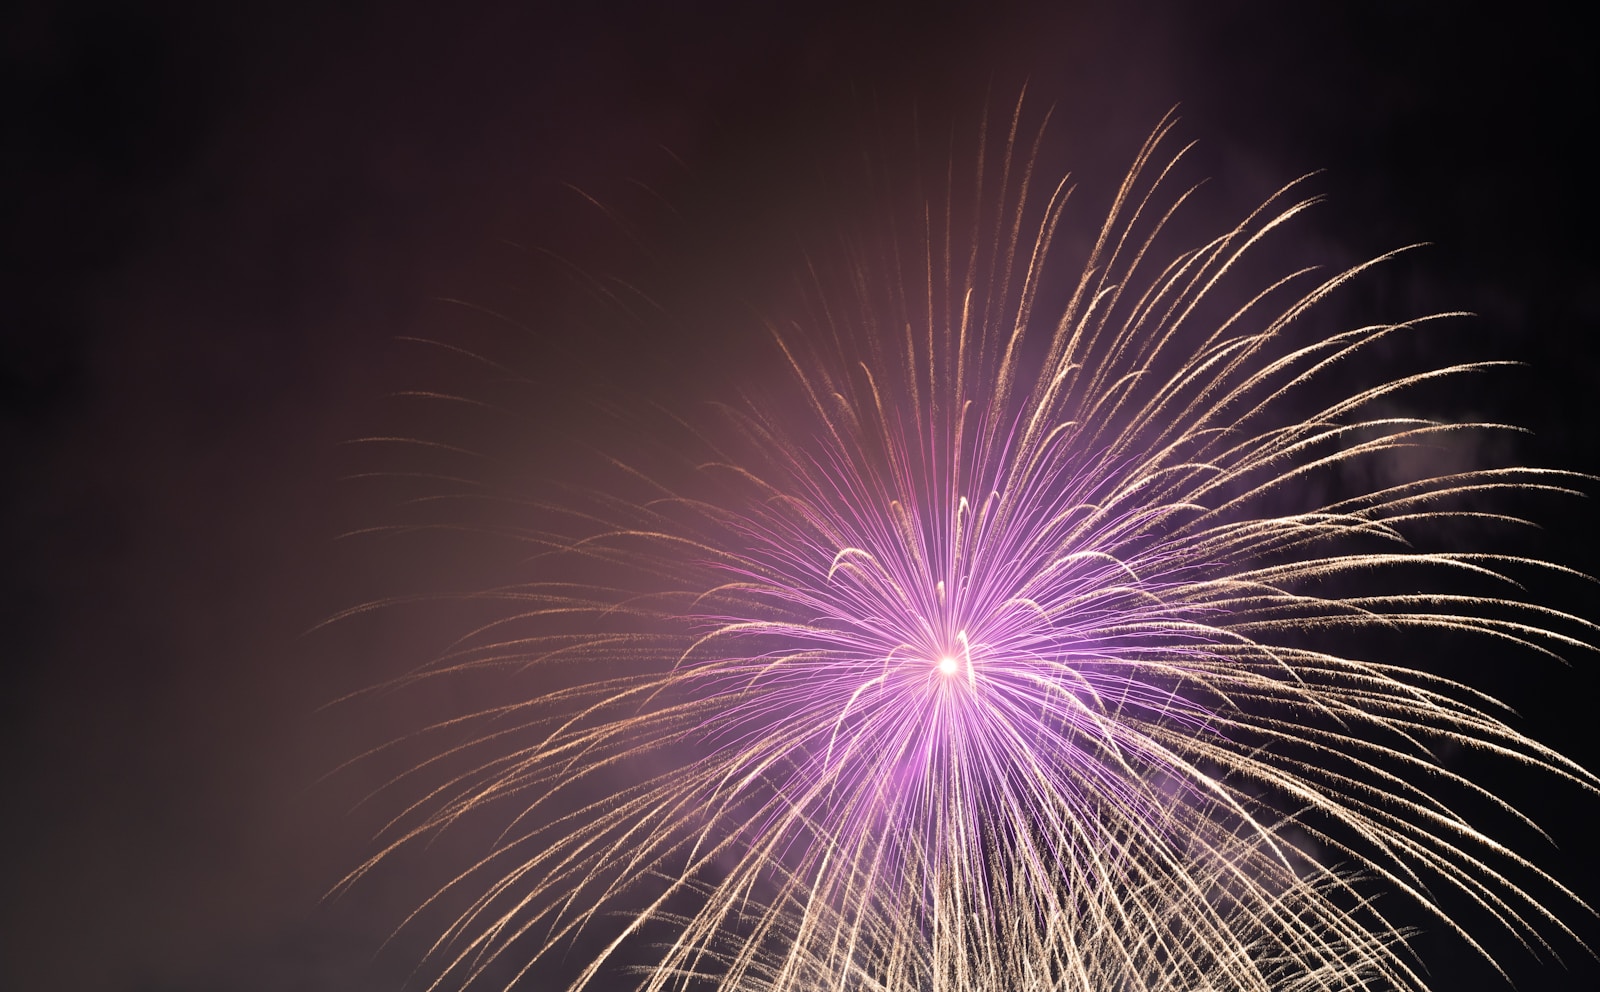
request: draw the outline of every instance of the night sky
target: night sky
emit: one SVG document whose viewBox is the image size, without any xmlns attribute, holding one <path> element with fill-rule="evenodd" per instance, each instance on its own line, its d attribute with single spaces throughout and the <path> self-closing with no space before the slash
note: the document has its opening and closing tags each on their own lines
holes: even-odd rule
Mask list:
<svg viewBox="0 0 1600 992">
<path fill-rule="evenodd" d="M 410 860 L 328 904 L 320 897 L 364 857 L 392 799 L 357 805 L 387 774 L 380 761 L 336 772 L 345 760 L 416 725 L 421 709 L 405 696 L 324 705 L 425 662 L 460 632 L 461 618 L 434 607 L 386 610 L 319 627 L 340 611 L 387 596 L 473 588 L 514 574 L 519 554 L 485 540 L 340 536 L 408 518 L 406 482 L 364 477 L 420 464 L 407 446 L 348 443 L 376 435 L 452 437 L 483 455 L 461 470 L 509 491 L 583 483 L 581 448 L 627 435 L 591 411 L 648 400 L 687 411 L 775 376 L 759 315 L 781 293 L 828 185 L 817 180 L 914 114 L 929 134 L 963 133 L 986 106 L 1007 112 L 1024 84 L 1038 111 L 1054 106 L 1052 155 L 1103 193 L 1162 114 L 1176 105 L 1215 218 L 1231 220 L 1278 184 L 1310 171 L 1329 201 L 1297 229 L 1327 259 L 1350 262 L 1405 243 L 1430 242 L 1351 297 L 1352 321 L 1466 309 L 1460 348 L 1527 364 L 1459 397 L 1461 416 L 1494 415 L 1531 428 L 1521 459 L 1596 474 L 1596 192 L 1589 140 L 1597 91 L 1591 32 L 1554 6 L 1526 2 L 1479 21 L 1448 3 L 768 4 L 55 3 L 16 0 L 0 16 L 4 117 L 0 285 L 0 554 L 3 558 L 5 816 L 0 817 L 0 989 L 135 992 L 401 989 L 425 935 L 382 940 L 461 851 Z M 1597 657 L 1574 654 L 1570 670 L 1526 657 L 1461 659 L 1471 681 L 1507 698 L 1533 736 L 1598 769 L 1593 710 Z M 1592 901 L 1600 899 L 1600 862 L 1593 849 L 1600 798 L 1490 767 L 1483 776 L 1547 826 L 1555 846 L 1521 835 L 1512 842 Z M 1592 503 L 1539 503 L 1541 554 L 1600 573 Z M 669 315 L 657 321 L 612 319 L 569 274 L 579 269 L 639 287 Z M 1508 957 L 1521 989 L 1600 988 L 1600 968 L 1563 944 L 1571 968 Z M 394 393 L 447 387 L 479 395 L 497 408 L 441 427 Z M 1494 987 L 1482 965 L 1446 942 L 1426 944 L 1439 990 Z M 1600 596 L 1574 582 L 1535 597 L 1593 618 Z M 492 373 L 408 338 L 446 342 L 491 356 L 513 374 Z M 1600 944 L 1600 923 L 1571 914 L 1577 932 Z"/>
</svg>

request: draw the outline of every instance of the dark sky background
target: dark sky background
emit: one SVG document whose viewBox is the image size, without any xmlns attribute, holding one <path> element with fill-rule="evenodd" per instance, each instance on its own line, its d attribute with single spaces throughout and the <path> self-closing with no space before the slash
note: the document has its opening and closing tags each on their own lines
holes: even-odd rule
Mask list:
<svg viewBox="0 0 1600 992">
<path fill-rule="evenodd" d="M 1038 106 L 1056 104 L 1063 163 L 1103 180 L 1117 176 L 1145 132 L 1175 104 L 1224 218 L 1282 181 L 1314 169 L 1331 201 L 1300 230 L 1347 260 L 1420 240 L 1434 245 L 1361 290 L 1368 320 L 1457 307 L 1480 314 L 1464 333 L 1477 349 L 1528 363 L 1464 402 L 1533 428 L 1524 459 L 1596 473 L 1596 295 L 1593 33 L 1553 6 L 1525 2 L 1480 20 L 1448 3 L 771 4 L 13 3 L 1 15 L 0 450 L 5 785 L 0 805 L 0 989 L 135 992 L 398 990 L 418 957 L 418 934 L 379 947 L 439 865 L 387 872 L 330 905 L 318 899 L 368 852 L 379 809 L 351 809 L 382 773 L 369 767 L 324 777 L 358 751 L 416 723 L 406 703 L 321 706 L 421 662 L 459 631 L 421 607 L 312 628 L 341 610 L 389 593 L 466 587 L 506 565 L 454 547 L 338 536 L 392 520 L 404 486 L 344 478 L 409 458 L 344 443 L 365 436 L 421 431 L 394 391 L 461 383 L 462 364 L 398 339 L 411 335 L 481 347 L 517 368 L 512 414 L 462 425 L 506 480 L 563 481 L 562 437 L 587 430 L 575 399 L 649 394 L 678 405 L 722 397 L 764 375 L 753 312 L 793 258 L 786 226 L 810 216 L 813 161 L 847 157 L 862 120 L 894 119 L 907 106 L 946 129 L 1027 85 Z M 1593 727 L 1594 656 L 1574 656 L 1571 670 L 1522 658 L 1472 672 L 1520 708 L 1525 728 L 1594 769 L 1600 765 Z M 1505 773 L 1507 793 L 1548 824 L 1556 847 L 1516 843 L 1590 899 L 1600 899 L 1593 835 L 1600 799 Z M 584 308 L 541 248 L 662 290 L 678 331 L 583 324 Z M 1548 555 L 1600 572 L 1589 503 L 1541 505 Z M 1580 958 L 1568 969 L 1511 958 L 1523 990 L 1600 987 L 1600 968 Z M 1430 957 L 1439 990 L 1491 987 L 1481 965 L 1444 943 Z M 590 190 L 644 236 L 650 261 L 566 188 Z M 1593 617 L 1594 592 L 1564 585 L 1541 598 Z M 503 312 L 517 327 L 442 298 Z M 1600 940 L 1600 924 L 1576 917 L 1579 933 Z"/>
</svg>

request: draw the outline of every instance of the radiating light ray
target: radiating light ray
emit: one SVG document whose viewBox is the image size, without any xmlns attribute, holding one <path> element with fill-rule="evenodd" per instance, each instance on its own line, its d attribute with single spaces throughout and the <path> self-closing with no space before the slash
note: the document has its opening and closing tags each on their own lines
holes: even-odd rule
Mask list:
<svg viewBox="0 0 1600 992">
<path fill-rule="evenodd" d="M 1031 190 L 1036 152 L 1019 152 L 1020 104 L 994 164 L 980 155 L 975 190 L 990 207 L 965 222 L 951 192 L 887 242 L 854 241 L 810 267 L 812 313 L 773 329 L 801 410 L 755 400 L 696 433 L 708 456 L 695 483 L 680 488 L 624 470 L 619 491 L 571 508 L 549 507 L 550 530 L 520 536 L 542 551 L 535 582 L 482 594 L 508 610 L 417 679 L 507 663 L 542 671 L 575 662 L 625 674 L 556 679 L 551 689 L 437 729 L 470 734 L 435 763 L 446 773 L 394 822 L 389 844 L 359 871 L 468 817 L 503 817 L 494 847 L 434 898 L 466 900 L 434 946 L 441 987 L 555 967 L 568 948 L 598 940 L 573 989 L 655 947 L 639 988 L 980 990 L 1426 988 L 1400 931 L 1374 910 L 1370 893 L 1387 890 L 1483 950 L 1447 907 L 1473 905 L 1533 948 L 1570 931 L 1546 900 L 1582 907 L 1576 895 L 1457 810 L 1464 803 L 1520 812 L 1437 759 L 1444 744 L 1481 748 L 1595 792 L 1596 777 L 1507 724 L 1498 703 L 1433 666 L 1367 653 L 1379 641 L 1410 647 L 1470 634 L 1489 651 L 1584 650 L 1593 624 L 1526 599 L 1522 577 L 1571 572 L 1524 555 L 1455 548 L 1479 523 L 1522 524 L 1518 514 L 1479 505 L 1518 493 L 1575 494 L 1587 480 L 1555 470 L 1493 465 L 1431 473 L 1411 453 L 1510 428 L 1397 413 L 1396 402 L 1423 384 L 1492 372 L 1490 361 L 1343 381 L 1386 341 L 1452 314 L 1305 338 L 1307 314 L 1384 257 L 1323 278 L 1301 269 L 1244 293 L 1234 284 L 1311 200 L 1291 183 L 1221 237 L 1171 253 L 1173 219 L 1193 190 L 1168 194 L 1186 148 L 1163 160 L 1170 119 L 1142 147 L 1080 267 L 1063 273 L 1056 244 L 1071 190 L 1063 179 L 1040 205 Z M 566 562 L 616 583 L 557 579 Z"/>
<path fill-rule="evenodd" d="M 809 887 L 796 879 L 789 895 L 797 900 L 782 911 L 746 905 L 736 909 L 733 917 L 773 923 L 763 942 L 753 942 L 737 920 L 724 919 L 691 954 L 682 942 L 665 950 L 665 964 L 637 970 L 644 984 L 757 992 L 789 988 L 881 990 L 940 988 L 967 989 L 1005 988 L 1021 992 L 1175 992 L 1185 990 L 1255 989 L 1294 992 L 1423 987 L 1419 976 L 1403 960 L 1404 933 L 1389 927 L 1371 905 L 1354 906 L 1337 891 L 1347 880 L 1330 877 L 1315 885 L 1289 876 L 1268 905 L 1232 902 L 1228 893 L 1236 865 L 1256 865 L 1255 852 L 1233 848 L 1226 858 L 1197 864 L 1191 876 L 1204 885 L 1182 897 L 1136 891 L 1098 892 L 1031 928 L 1003 915 L 987 923 L 1010 939 L 981 942 L 978 956 L 958 942 L 904 942 L 891 916 L 866 914 L 850 920 L 821 905 L 799 902 Z M 1232 959 L 1213 958 L 1214 941 L 1193 938 L 1212 917 L 1223 920 L 1239 953 Z M 824 954 L 810 958 L 808 943 L 798 940 L 810 920 L 815 929 L 836 935 Z M 1167 927 L 1123 929 L 1156 903 L 1167 905 Z M 681 916 L 672 921 L 692 931 L 697 921 Z M 1367 915 L 1361 926 L 1349 926 L 1358 912 Z M 946 929 L 960 931 L 963 921 L 949 920 Z M 1074 949 L 1070 959 L 1059 954 L 1068 945 Z"/>
</svg>

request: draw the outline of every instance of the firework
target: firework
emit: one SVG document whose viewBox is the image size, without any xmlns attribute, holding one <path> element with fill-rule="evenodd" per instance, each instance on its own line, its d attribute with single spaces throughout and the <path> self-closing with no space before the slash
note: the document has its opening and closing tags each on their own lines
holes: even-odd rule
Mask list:
<svg viewBox="0 0 1600 992">
<path fill-rule="evenodd" d="M 792 395 L 738 405 L 693 435 L 707 453 L 694 480 L 672 485 L 621 472 L 618 489 L 547 513 L 536 582 L 482 594 L 506 613 L 418 679 L 509 663 L 540 673 L 541 692 L 449 724 L 468 733 L 429 769 L 450 769 L 397 824 L 387 854 L 469 818 L 500 818 L 500 840 L 434 898 L 455 908 L 435 947 L 443 982 L 516 981 L 581 948 L 580 988 L 614 965 L 640 966 L 639 987 L 938 989 L 1423 988 L 1402 936 L 1370 899 L 1382 891 L 1482 950 L 1449 906 L 1482 911 L 1530 945 L 1567 930 L 1547 904 L 1577 899 L 1459 810 L 1511 808 L 1435 758 L 1452 744 L 1488 750 L 1593 791 L 1596 778 L 1513 728 L 1445 666 L 1406 663 L 1421 646 L 1476 638 L 1484 650 L 1546 653 L 1582 647 L 1592 627 L 1526 598 L 1518 579 L 1563 570 L 1536 559 L 1461 547 L 1482 530 L 1521 522 L 1493 508 L 1498 496 L 1575 490 L 1578 478 L 1555 470 L 1461 463 L 1471 438 L 1510 428 L 1405 413 L 1405 397 L 1426 384 L 1489 370 L 1491 362 L 1391 373 L 1378 358 L 1391 343 L 1451 314 L 1321 333 L 1316 305 L 1381 259 L 1327 276 L 1299 270 L 1243 292 L 1238 283 L 1309 203 L 1293 183 L 1214 240 L 1176 247 L 1173 219 L 1193 191 L 1172 189 L 1184 150 L 1164 155 L 1170 120 L 1144 144 L 1086 250 L 1066 251 L 1068 184 L 1039 188 L 1016 118 L 976 163 L 971 207 L 950 185 L 882 238 L 847 239 L 808 270 L 810 309 L 771 330 L 792 373 Z"/>
</svg>

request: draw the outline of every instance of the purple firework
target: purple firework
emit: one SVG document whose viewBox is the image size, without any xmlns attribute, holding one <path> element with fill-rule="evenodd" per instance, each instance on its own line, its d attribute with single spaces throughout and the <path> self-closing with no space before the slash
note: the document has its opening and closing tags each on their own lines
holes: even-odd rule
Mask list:
<svg viewBox="0 0 1600 992">
<path fill-rule="evenodd" d="M 1067 183 L 1036 189 L 1033 154 L 1016 141 L 1020 108 L 1003 140 L 978 161 L 973 216 L 947 191 L 884 239 L 849 241 L 811 271 L 810 310 L 772 332 L 792 372 L 793 394 L 740 405 L 695 436 L 711 451 L 693 482 L 596 498 L 541 535 L 540 580 L 484 595 L 511 608 L 425 676 L 509 661 L 553 672 L 581 660 L 584 675 L 455 724 L 481 727 L 450 755 L 464 766 L 434 788 L 374 860 L 467 817 L 503 815 L 501 839 L 435 899 L 467 897 L 436 946 L 442 982 L 529 975 L 579 945 L 589 957 L 573 988 L 591 986 L 610 964 L 634 965 L 640 988 L 979 990 L 1423 988 L 1400 931 L 1373 907 L 1372 892 L 1395 892 L 1477 947 L 1448 906 L 1477 906 L 1526 941 L 1566 928 L 1518 876 L 1564 899 L 1571 894 L 1456 811 L 1463 802 L 1516 811 L 1437 761 L 1441 745 L 1481 746 L 1593 790 L 1596 778 L 1503 722 L 1493 701 L 1441 673 L 1384 659 L 1458 634 L 1543 653 L 1582 646 L 1590 625 L 1522 598 L 1518 574 L 1561 569 L 1537 559 L 1459 549 L 1500 493 L 1573 490 L 1575 475 L 1535 468 L 1447 464 L 1462 438 L 1508 428 L 1403 413 L 1404 395 L 1425 383 L 1486 370 L 1486 362 L 1359 379 L 1388 344 L 1446 316 L 1308 334 L 1317 303 L 1382 259 L 1325 277 L 1299 270 L 1241 295 L 1238 276 L 1309 203 L 1293 183 L 1217 238 L 1174 251 L 1173 217 L 1192 192 L 1168 190 L 1183 151 L 1161 158 L 1169 120 L 1142 147 L 1082 261 L 1062 270 Z"/>
</svg>

